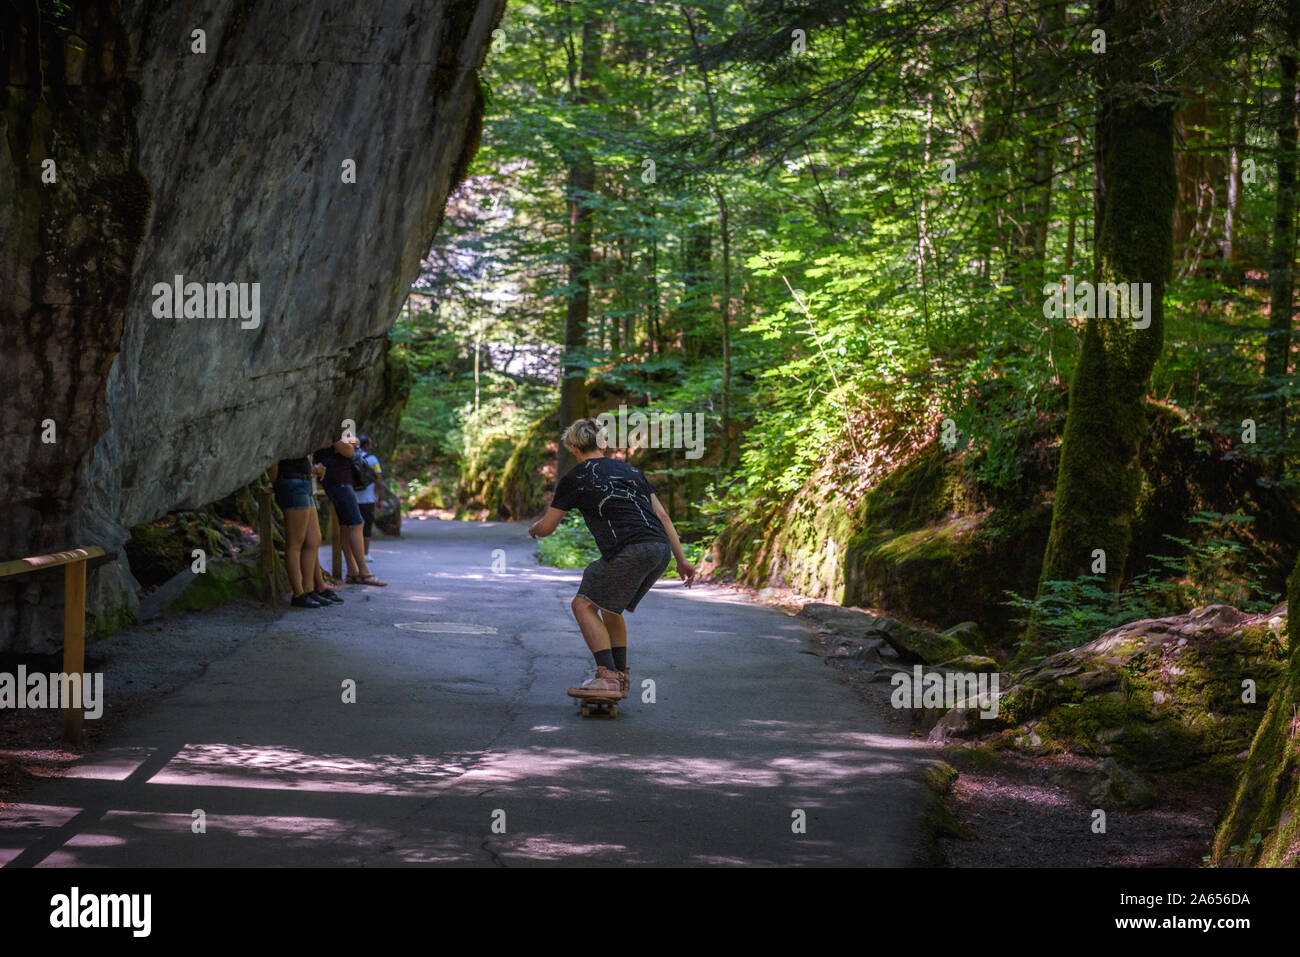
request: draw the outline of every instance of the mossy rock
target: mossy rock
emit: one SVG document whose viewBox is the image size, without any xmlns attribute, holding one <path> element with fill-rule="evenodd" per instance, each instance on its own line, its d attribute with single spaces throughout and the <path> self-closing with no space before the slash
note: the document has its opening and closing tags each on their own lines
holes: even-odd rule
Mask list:
<svg viewBox="0 0 1300 957">
<path fill-rule="evenodd" d="M 233 554 L 236 549 L 243 549 L 248 543 L 241 528 L 232 522 L 222 518 L 216 506 L 206 506 L 201 509 L 170 514 L 156 521 L 135 526 L 131 530 L 131 537 L 123 546 L 133 575 L 142 586 L 160 585 L 190 565 L 194 549 L 201 549 L 209 560 Z"/>
<path fill-rule="evenodd" d="M 972 656 L 972 651 L 964 646 L 955 638 L 945 634 L 907 626 L 894 619 L 882 617 L 868 633 L 868 637 L 881 637 L 897 652 L 904 662 L 938 666 L 941 662 Z"/>
<path fill-rule="evenodd" d="M 1084 768 L 1068 768 L 1058 774 L 1058 779 L 1064 784 L 1082 792 L 1094 806 L 1106 808 L 1128 808 L 1139 809 L 1149 807 L 1156 801 L 1156 791 L 1150 782 L 1140 775 L 1130 770 L 1113 758 L 1106 758 Z"/>
<path fill-rule="evenodd" d="M 959 642 L 965 647 L 973 649 L 984 649 L 985 643 L 979 625 L 971 620 L 951 627 L 943 631 L 942 634 Z"/>
<path fill-rule="evenodd" d="M 95 612 L 91 608 L 87 608 L 86 631 L 86 641 L 93 641 L 114 634 L 124 628 L 137 623 L 137 614 L 133 609 L 125 605 L 115 605 L 105 611 Z"/>
<path fill-rule="evenodd" d="M 553 462 L 558 442 L 559 424 L 556 412 L 551 412 L 537 420 L 518 443 L 514 445 L 500 473 L 500 479 L 485 494 L 485 503 L 490 511 L 504 519 L 522 519 L 537 514 L 542 508 L 548 483 L 543 471 L 548 459 Z"/>
<path fill-rule="evenodd" d="M 940 663 L 938 667 L 949 670 L 965 672 L 982 673 L 998 673 L 1000 669 L 997 661 L 987 656 L 972 654 L 967 654 Z"/>
<path fill-rule="evenodd" d="M 123 545 L 133 576 L 144 586 L 161 584 L 185 568 L 189 563 L 186 549 L 187 539 L 171 518 L 162 521 L 134 526 L 130 531 L 130 539 Z"/>
<path fill-rule="evenodd" d="M 845 555 L 853 521 L 837 496 L 839 492 L 826 476 L 816 475 L 795 496 L 774 506 L 761 505 L 746 515 L 734 518 L 709 547 L 709 576 L 736 580 L 753 588 L 782 587 L 838 605 L 844 602 Z"/>
<path fill-rule="evenodd" d="M 950 514 L 937 523 L 910 530 L 895 530 L 869 525 L 852 534 L 846 553 L 845 603 L 894 609 L 911 617 L 950 627 L 977 620 L 994 635 L 1008 631 L 1013 613 L 1005 604 L 1006 591 L 1028 594 L 1035 588 L 1050 522 L 1050 507 L 1043 503 L 1016 513 Z M 983 636 L 975 648 L 984 649 Z"/>
<path fill-rule="evenodd" d="M 1045 415 L 1016 435 L 1023 480 L 999 489 L 982 481 L 980 452 L 948 454 L 936 441 L 924 446 L 865 492 L 845 489 L 832 472 L 819 472 L 793 494 L 748 503 L 714 541 L 715 566 L 753 588 L 781 585 L 846 605 L 889 609 L 899 615 L 948 627 L 967 620 L 980 622 L 982 638 L 1001 647 L 1020 630 L 1014 621 L 1022 613 L 1005 605 L 1007 591 L 1026 597 L 1036 593 L 1052 519 L 1052 498 L 1063 415 Z M 1300 538 L 1300 510 L 1289 490 L 1261 482 L 1259 465 L 1227 454 L 1227 436 L 1197 428 L 1181 411 L 1154 401 L 1146 407 L 1151 430 L 1140 453 L 1141 484 L 1126 577 L 1148 569 L 1148 555 L 1170 553 L 1167 534 L 1199 542 L 1208 528 L 1191 522 L 1199 511 L 1252 515 L 1256 520 L 1241 530 L 1247 549 L 1241 561 L 1260 561 L 1267 588 L 1281 587 Z M 990 650 L 964 640 L 974 651 Z M 857 500 L 850 511 L 842 503 Z"/>
<path fill-rule="evenodd" d="M 921 827 L 929 856 L 935 858 L 925 863 L 938 864 L 937 843 L 938 839 L 945 837 L 969 840 L 972 836 L 947 807 L 946 798 L 952 790 L 959 776 L 958 771 L 946 762 L 936 761 L 927 765 L 921 772 L 921 779 L 927 795 L 927 806 L 921 818 Z"/>
<path fill-rule="evenodd" d="M 376 517 L 375 526 L 386 535 L 393 538 L 401 538 L 401 502 L 399 497 L 389 485 L 385 484 L 382 499 L 382 509 Z"/>
<path fill-rule="evenodd" d="M 1101 793 L 1107 802 L 1143 807 L 1151 798 L 1141 774 L 1151 772 L 1213 787 L 1230 785 L 1240 755 L 1256 732 L 1267 702 L 1278 698 L 1286 670 L 1286 652 L 1279 630 L 1285 614 L 1280 608 L 1263 615 L 1248 615 L 1226 606 L 1208 606 L 1180 616 L 1131 623 L 1112 630 L 1081 647 L 1053 655 L 1039 665 L 1008 677 L 995 721 L 972 726 L 973 737 L 1033 754 L 1070 754 L 1121 769 L 1106 777 L 1075 784 L 1087 794 L 1105 785 Z M 1243 679 L 1253 680 L 1258 704 L 1243 701 Z M 957 726 L 947 715 L 939 724 Z"/>
<path fill-rule="evenodd" d="M 202 611 L 221 606 L 239 599 L 258 599 L 261 590 L 257 564 L 218 558 L 207 562 L 205 572 L 196 576 L 194 580 L 168 608 L 168 613 Z"/>
</svg>

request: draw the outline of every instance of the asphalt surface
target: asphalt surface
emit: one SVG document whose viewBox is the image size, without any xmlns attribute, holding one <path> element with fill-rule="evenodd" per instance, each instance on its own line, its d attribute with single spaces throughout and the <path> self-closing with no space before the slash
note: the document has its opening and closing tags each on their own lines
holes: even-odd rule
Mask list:
<svg viewBox="0 0 1300 957">
<path fill-rule="evenodd" d="M 67 776 L 41 785 L 0 811 L 0 864 L 10 867 L 524 865 L 910 865 L 919 860 L 925 799 L 917 774 L 927 755 L 913 741 L 890 731 L 810 649 L 804 623 L 720 588 L 662 580 L 628 619 L 633 692 L 615 720 L 583 719 L 565 690 L 589 674 L 592 663 L 568 608 L 581 573 L 538 567 L 523 524 L 407 520 L 402 541 L 374 542 L 374 570 L 390 587 L 341 589 L 347 604 L 317 611 L 289 609 L 169 694 L 125 720 Z M 188 618 L 187 628 L 223 627 L 216 616 Z M 126 637 L 136 645 L 148 641 L 161 621 Z M 355 703 L 344 703 L 346 681 L 355 681 Z"/>
</svg>

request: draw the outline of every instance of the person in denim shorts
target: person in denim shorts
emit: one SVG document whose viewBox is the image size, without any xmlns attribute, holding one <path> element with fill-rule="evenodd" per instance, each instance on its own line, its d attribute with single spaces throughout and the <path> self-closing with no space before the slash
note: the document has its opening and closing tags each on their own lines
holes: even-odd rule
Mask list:
<svg viewBox="0 0 1300 957">
<path fill-rule="evenodd" d="M 358 505 L 353 484 L 352 460 L 356 447 L 354 440 L 340 440 L 313 453 L 313 461 L 325 469 L 322 484 L 336 511 L 341 528 L 343 550 L 348 569 L 347 583 L 383 586 L 387 584 L 371 573 L 366 561 L 362 534 L 364 521 Z"/>
<path fill-rule="evenodd" d="M 269 471 L 276 503 L 284 514 L 285 563 L 293 594 L 291 604 L 296 607 L 317 608 L 343 601 L 330 589 L 316 589 L 316 583 L 321 537 L 313 490 L 313 468 L 309 458 L 303 456 L 279 460 Z"/>
<path fill-rule="evenodd" d="M 598 440 L 602 429 L 596 419 L 580 419 L 571 424 L 560 439 L 579 462 L 560 479 L 547 512 L 528 529 L 535 539 L 554 533 L 570 509 L 579 508 L 602 556 L 587 567 L 571 608 L 596 664 L 596 676 L 567 692 L 578 698 L 628 697 L 631 678 L 627 663 L 627 630 L 623 615 L 632 612 L 675 557 L 679 576 L 689 588 L 697 572 L 684 554 L 673 523 L 642 471 L 618 459 L 606 458 Z"/>
</svg>

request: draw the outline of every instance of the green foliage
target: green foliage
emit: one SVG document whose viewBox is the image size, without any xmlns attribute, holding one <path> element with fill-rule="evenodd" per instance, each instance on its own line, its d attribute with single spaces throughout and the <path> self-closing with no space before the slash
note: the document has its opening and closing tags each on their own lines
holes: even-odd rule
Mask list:
<svg viewBox="0 0 1300 957">
<path fill-rule="evenodd" d="M 573 509 L 551 535 L 537 540 L 536 554 L 541 564 L 565 569 L 582 568 L 601 557 L 599 551 L 579 512 Z"/>
<path fill-rule="evenodd" d="M 991 21 L 977 8 L 950 5 L 917 22 L 912 4 L 888 5 L 870 14 L 822 0 L 800 6 L 810 44 L 803 54 L 790 50 L 786 8 L 774 0 L 678 5 L 510 3 L 483 73 L 491 93 L 482 147 L 446 218 L 415 291 L 421 298 L 397 328 L 417 380 L 403 425 L 411 454 L 433 460 L 418 490 L 429 500 L 540 505 L 544 446 L 530 430 L 554 407 L 565 312 L 576 290 L 570 274 L 571 164 L 582 154 L 594 164 L 594 245 L 586 342 L 567 358 L 586 369 L 594 410 L 624 402 L 641 410 L 705 414 L 709 442 L 700 462 L 663 449 L 633 456 L 655 479 L 686 543 L 728 535 L 741 562 L 765 554 L 770 569 L 793 557 L 763 552 L 771 524 L 811 482 L 846 515 L 952 420 L 964 474 L 990 503 L 1023 502 L 1049 486 L 1084 326 L 1082 317 L 1044 315 L 1045 296 L 1064 274 L 1094 282 L 1095 91 L 1090 50 L 1077 44 L 1078 11 L 1040 3 Z M 1189 124 L 1176 146 L 1186 193 L 1178 214 L 1191 228 L 1165 293 L 1165 347 L 1152 374 L 1152 392 L 1184 411 L 1189 432 L 1213 425 L 1236 437 L 1245 418 L 1261 420 L 1257 444 L 1203 442 L 1203 454 L 1267 462 L 1267 482 L 1283 485 L 1294 478 L 1300 432 L 1271 427 L 1260 413 L 1278 396 L 1295 406 L 1296 379 L 1260 380 L 1275 183 L 1265 172 L 1275 135 L 1268 125 L 1277 79 L 1267 58 L 1226 46 L 1221 60 L 1190 81 L 1180 111 L 1207 95 L 1218 113 Z M 1262 591 L 1230 535 L 1191 535 L 1116 598 L 1088 578 L 1047 585 L 1039 600 L 1060 641 L 1073 641 L 1128 614 L 1166 612 L 1206 599 L 1258 604 Z M 1234 208 L 1235 266 L 1217 257 L 1225 228 L 1223 169 L 1196 166 L 1241 142 L 1263 174 Z M 585 27 L 590 22 L 601 42 L 589 90 L 574 86 Z M 581 566 L 595 553 L 562 531 L 540 549 Z M 509 360 L 521 354 L 538 359 L 527 369 Z"/>
<path fill-rule="evenodd" d="M 1276 604 L 1279 596 L 1266 595 L 1259 564 L 1245 561 L 1246 546 L 1230 532 L 1230 526 L 1254 521 L 1248 516 L 1229 516 L 1202 511 L 1191 521 L 1207 529 L 1199 541 L 1165 535 L 1182 553 L 1175 556 L 1148 556 L 1153 568 L 1136 577 L 1119 593 L 1106 590 L 1104 575 L 1084 575 L 1070 581 L 1046 581 L 1034 599 L 1008 592 L 1005 604 L 1024 613 L 1013 621 L 1024 626 L 1036 618 L 1046 654 L 1084 644 L 1110 628 L 1135 620 L 1171 616 L 1211 604 L 1229 604 L 1252 613 L 1266 612 Z"/>
<path fill-rule="evenodd" d="M 600 557 L 599 551 L 579 512 L 573 509 L 550 536 L 538 539 L 535 553 L 540 564 L 565 569 L 583 568 Z M 682 545 L 687 557 L 698 569 L 704 548 L 701 543 Z M 670 579 L 679 577 L 675 557 L 669 564 L 663 577 Z"/>
</svg>

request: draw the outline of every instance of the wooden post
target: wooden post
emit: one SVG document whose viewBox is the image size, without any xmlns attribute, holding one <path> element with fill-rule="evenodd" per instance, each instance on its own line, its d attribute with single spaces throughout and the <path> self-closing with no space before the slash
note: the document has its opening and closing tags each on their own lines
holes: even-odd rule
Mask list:
<svg viewBox="0 0 1300 957">
<path fill-rule="evenodd" d="M 85 602 L 86 564 L 84 559 L 65 564 L 65 591 L 63 673 L 69 675 L 76 674 L 84 676 Z M 63 713 L 63 738 L 66 743 L 76 745 L 81 744 L 83 713 L 81 700 L 71 704 L 64 702 Z"/>
<path fill-rule="evenodd" d="M 330 522 L 329 529 L 332 552 L 332 574 L 335 579 L 343 579 L 343 567 L 341 547 L 342 543 L 342 534 L 337 513 L 331 501 L 329 505 Z"/>
<path fill-rule="evenodd" d="M 260 569 L 263 579 L 263 599 L 266 604 L 274 606 L 279 604 L 280 596 L 276 580 L 276 565 L 274 545 L 274 532 L 272 502 L 272 492 L 268 489 L 259 489 L 256 494 L 258 506 L 259 534 L 261 542 Z"/>
</svg>

